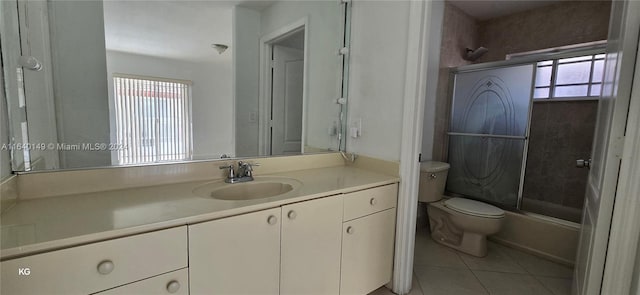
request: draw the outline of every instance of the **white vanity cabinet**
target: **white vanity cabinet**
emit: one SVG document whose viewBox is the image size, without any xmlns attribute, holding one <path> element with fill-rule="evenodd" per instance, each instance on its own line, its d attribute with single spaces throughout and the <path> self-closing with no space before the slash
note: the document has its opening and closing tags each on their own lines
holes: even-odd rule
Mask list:
<svg viewBox="0 0 640 295">
<path fill-rule="evenodd" d="M 190 291 L 191 295 L 208 294 L 249 294 L 279 294 L 281 207 L 267 210 L 196 224 L 189 226 L 189 261 Z"/>
<path fill-rule="evenodd" d="M 61 250 L 4 261 L 0 263 L 1 279 L 0 293 L 13 295 L 24 294 L 90 294 L 123 285 L 187 267 L 187 237 L 186 226 L 164 230 L 80 246 Z"/>
<path fill-rule="evenodd" d="M 392 276 L 394 251 L 397 192 L 397 184 L 393 184 L 352 193 L 345 195 L 345 203 L 344 212 L 345 220 L 343 228 L 340 295 L 355 295 L 366 294 L 389 282 Z"/>
<path fill-rule="evenodd" d="M 277 208 L 202 223 L 189 226 L 190 291 L 194 294 L 339 294 L 342 217 L 342 194 L 288 205 Z"/>
<path fill-rule="evenodd" d="M 0 263 L 1 281 L 0 294 L 97 294 L 106 295 L 129 294 L 172 294 L 213 295 L 218 294 L 267 295 L 328 294 L 359 295 L 366 294 L 389 282 L 391 278 L 394 248 L 397 183 L 350 193 L 328 196 L 295 203 L 284 204 L 279 207 L 100 242 L 8 260 Z"/>
</svg>

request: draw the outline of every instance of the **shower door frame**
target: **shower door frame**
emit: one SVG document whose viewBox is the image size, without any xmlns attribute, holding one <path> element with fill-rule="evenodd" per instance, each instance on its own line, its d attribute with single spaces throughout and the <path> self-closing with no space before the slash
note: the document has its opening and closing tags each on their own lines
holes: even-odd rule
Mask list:
<svg viewBox="0 0 640 295">
<path fill-rule="evenodd" d="M 470 136 L 487 138 L 524 140 L 522 156 L 517 200 L 515 208 L 485 199 L 481 200 L 503 207 L 508 207 L 508 209 L 513 209 L 520 210 L 521 208 L 524 179 L 528 150 L 530 126 L 531 124 L 531 117 L 533 105 L 533 95 L 535 88 L 534 86 L 536 77 L 536 64 L 539 60 L 539 56 L 532 58 L 523 58 L 516 61 L 510 60 L 468 65 L 450 69 L 449 80 L 449 87 L 447 97 L 451 98 L 448 122 L 449 130 L 446 134 L 447 136 L 445 151 L 445 157 L 449 163 L 449 148 L 451 136 Z M 523 66 L 526 65 L 532 65 L 531 89 L 529 95 L 529 107 L 527 113 L 527 120 L 524 135 L 520 136 L 486 134 L 464 133 L 451 131 L 453 128 L 453 93 L 455 86 L 455 78 L 457 74 L 467 73 L 513 67 L 518 66 Z M 474 198 L 475 197 L 465 196 L 466 197 Z"/>
<path fill-rule="evenodd" d="M 577 47 L 569 47 L 561 52 L 548 51 L 524 56 L 518 56 L 508 60 L 475 64 L 462 66 L 450 69 L 449 78 L 449 87 L 447 97 L 451 98 L 448 122 L 449 130 L 447 133 L 446 145 L 444 151 L 447 162 L 449 157 L 449 136 L 484 136 L 480 134 L 465 134 L 457 132 L 451 132 L 452 127 L 453 103 L 453 91 L 455 87 L 455 76 L 456 74 L 498 69 L 526 65 L 533 65 L 532 86 L 530 96 L 530 104 L 524 138 L 522 136 L 484 135 L 491 138 L 519 139 L 525 139 L 521 170 L 520 181 L 516 206 L 515 210 L 521 210 L 523 197 L 524 180 L 528 153 L 531 119 L 532 112 L 534 101 L 533 94 L 535 90 L 535 86 L 537 67 L 538 62 L 545 60 L 568 58 L 577 56 L 601 53 L 606 47 L 606 43 L 598 42 L 591 42 L 585 46 Z M 492 202 L 494 204 L 505 207 L 503 204 Z M 547 98 L 548 101 L 554 98 Z M 508 209 L 514 209 L 509 206 Z"/>
</svg>

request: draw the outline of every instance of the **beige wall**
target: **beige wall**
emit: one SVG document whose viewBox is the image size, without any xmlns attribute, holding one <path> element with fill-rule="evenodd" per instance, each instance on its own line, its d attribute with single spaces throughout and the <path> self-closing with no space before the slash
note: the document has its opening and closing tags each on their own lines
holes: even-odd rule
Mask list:
<svg viewBox="0 0 640 295">
<path fill-rule="evenodd" d="M 471 62 L 462 59 L 466 47 L 475 48 L 479 46 L 478 33 L 479 28 L 476 20 L 458 8 L 446 2 L 444 10 L 444 15 L 442 31 L 442 40 L 440 52 L 440 66 L 436 98 L 436 107 L 434 141 L 432 159 L 441 161 L 446 159 L 446 134 L 448 127 L 448 122 L 450 102 L 450 98 L 448 94 L 449 82 L 449 68 L 470 64 Z M 430 126 L 424 126 L 424 128 L 430 128 Z"/>
<path fill-rule="evenodd" d="M 504 60 L 506 54 L 524 52 L 535 50 L 607 39 L 611 1 L 565 1 L 561 3 L 479 22 L 479 35 L 480 45 L 488 48 L 489 52 L 480 58 L 476 63 Z"/>
</svg>

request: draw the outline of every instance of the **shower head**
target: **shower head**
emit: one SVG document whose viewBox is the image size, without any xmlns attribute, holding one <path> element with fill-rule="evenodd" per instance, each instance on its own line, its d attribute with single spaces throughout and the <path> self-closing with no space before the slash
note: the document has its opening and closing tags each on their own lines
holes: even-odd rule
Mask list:
<svg viewBox="0 0 640 295">
<path fill-rule="evenodd" d="M 475 61 L 487 52 L 488 52 L 488 49 L 484 47 L 480 47 L 474 50 L 473 50 L 469 48 L 466 48 L 466 51 L 463 57 L 463 59 L 470 61 Z"/>
</svg>

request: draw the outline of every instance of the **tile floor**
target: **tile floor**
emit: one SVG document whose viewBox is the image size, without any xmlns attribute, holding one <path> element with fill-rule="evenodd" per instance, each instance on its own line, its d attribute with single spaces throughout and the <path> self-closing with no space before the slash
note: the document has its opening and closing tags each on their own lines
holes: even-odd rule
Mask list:
<svg viewBox="0 0 640 295">
<path fill-rule="evenodd" d="M 483 295 L 570 295 L 573 269 L 569 267 L 548 261 L 526 253 L 494 243 L 489 241 L 487 257 L 479 258 L 462 253 L 441 245 L 431 239 L 427 230 L 419 230 L 416 236 L 416 242 L 414 262 L 414 286 L 410 295 Z M 375 291 L 369 295 L 389 295 L 394 294 L 383 287 Z"/>
</svg>

